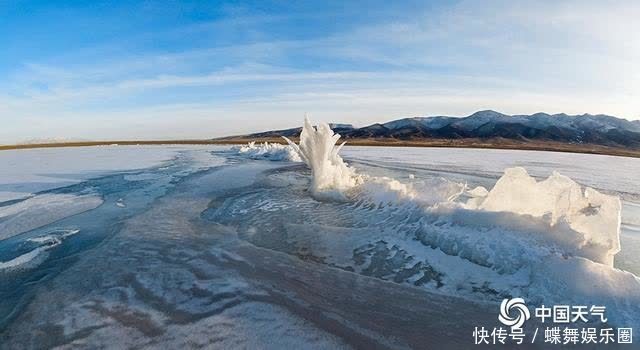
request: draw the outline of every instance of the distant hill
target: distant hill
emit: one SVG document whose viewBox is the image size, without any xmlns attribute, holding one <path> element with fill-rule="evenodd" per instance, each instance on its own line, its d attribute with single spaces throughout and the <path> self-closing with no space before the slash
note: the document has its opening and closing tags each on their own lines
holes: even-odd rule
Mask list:
<svg viewBox="0 0 640 350">
<path fill-rule="evenodd" d="M 631 121 L 606 115 L 575 115 L 538 113 L 531 115 L 507 115 L 491 110 L 477 112 L 467 117 L 457 117 L 441 116 L 404 118 L 381 124 L 377 123 L 357 129 L 348 124 L 332 124 L 332 128 L 344 138 L 350 140 L 404 141 L 411 142 L 426 140 L 457 140 L 472 139 L 486 141 L 495 140 L 513 140 L 519 143 L 536 142 L 548 142 L 578 145 L 597 145 L 611 147 L 640 149 L 640 121 Z M 300 135 L 301 127 L 290 129 L 270 131 L 229 138 L 256 139 L 265 139 L 283 136 L 294 137 Z"/>
<path fill-rule="evenodd" d="M 257 133 L 246 135 L 247 137 L 264 138 L 269 138 L 285 136 L 286 137 L 296 137 L 300 135 L 302 128 L 300 127 L 288 129 L 280 130 L 276 130 Z M 329 125 L 334 132 L 344 135 L 351 131 L 356 130 L 353 126 L 354 125 L 348 124 L 330 123 Z"/>
</svg>

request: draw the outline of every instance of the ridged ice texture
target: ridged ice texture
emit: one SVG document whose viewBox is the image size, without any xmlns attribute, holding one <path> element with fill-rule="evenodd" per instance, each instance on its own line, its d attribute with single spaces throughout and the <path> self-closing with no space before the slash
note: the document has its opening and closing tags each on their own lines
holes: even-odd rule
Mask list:
<svg viewBox="0 0 640 350">
<path fill-rule="evenodd" d="M 315 129 L 306 119 L 299 146 L 289 143 L 312 170 L 311 187 L 316 200 L 320 194 L 349 199 L 341 203 L 314 200 L 295 187 L 297 180 L 286 186 L 251 193 L 238 197 L 239 207 L 229 202 L 216 215 L 227 220 L 240 219 L 240 236 L 258 245 L 298 255 L 302 258 L 322 262 L 363 274 L 397 282 L 418 285 L 444 292 L 498 300 L 505 297 L 522 297 L 534 304 L 590 304 L 607 305 L 612 323 L 637 326 L 638 302 L 640 298 L 640 281 L 634 274 L 613 268 L 614 257 L 620 250 L 621 204 L 618 197 L 603 194 L 591 188 L 584 188 L 570 178 L 556 172 L 539 182 L 520 167 L 508 168 L 490 191 L 482 187 L 469 190 L 466 184 L 443 180 L 421 184 L 412 177 L 408 183 L 389 177 L 371 176 L 348 167 L 338 155 L 338 137 L 324 124 Z"/>
<path fill-rule="evenodd" d="M 325 201 L 309 196 L 306 190 L 311 179 L 298 168 L 288 168 L 268 174 L 258 185 L 229 196 L 210 208 L 203 216 L 207 219 L 237 228 L 239 237 L 261 247 L 281 251 L 298 257 L 381 279 L 423 287 L 433 291 L 481 300 L 500 300 L 504 298 L 521 297 L 533 304 L 607 305 L 607 316 L 618 325 L 638 326 L 640 281 L 636 276 L 597 261 L 601 253 L 614 254 L 615 249 L 597 244 L 602 238 L 594 237 L 587 241 L 579 227 L 572 228 L 562 212 L 556 211 L 557 220 L 552 224 L 553 205 L 536 216 L 527 213 L 526 207 L 492 207 L 480 208 L 490 197 L 500 193 L 500 183 L 491 192 L 476 188 L 457 198 L 471 197 L 481 203 L 472 208 L 454 199 L 465 186 L 444 180 L 427 181 L 423 184 L 416 180 L 403 184 L 396 184 L 392 179 L 362 175 L 365 183 L 349 194 L 349 201 Z M 575 214 L 574 222 L 581 222 L 580 216 L 597 215 L 595 199 Z M 531 191 L 538 188 L 519 186 L 518 191 L 534 205 L 540 202 Z M 607 221 L 607 213 L 602 211 L 600 220 Z M 615 197 L 599 198 L 605 203 L 607 198 L 615 202 Z M 592 192 L 588 198 L 598 198 Z M 619 214 L 614 210 L 613 217 Z"/>
</svg>

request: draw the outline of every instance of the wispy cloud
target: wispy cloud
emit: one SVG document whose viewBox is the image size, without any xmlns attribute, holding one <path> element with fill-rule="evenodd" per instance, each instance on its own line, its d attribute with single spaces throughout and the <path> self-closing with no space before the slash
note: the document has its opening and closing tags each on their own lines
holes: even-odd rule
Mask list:
<svg viewBox="0 0 640 350">
<path fill-rule="evenodd" d="M 579 113 L 607 113 L 629 118 L 640 118 L 640 42 L 634 38 L 639 31 L 640 4 L 632 1 L 607 3 L 580 1 L 556 2 L 461 1 L 452 5 L 394 12 L 394 16 L 382 16 L 339 25 L 328 30 L 298 27 L 302 18 L 317 26 L 330 20 L 323 14 L 308 12 L 301 14 L 247 13 L 245 9 L 230 9 L 223 18 L 132 35 L 143 44 L 153 39 L 172 40 L 184 36 L 186 42 L 174 47 L 128 52 L 116 48 L 118 43 L 98 43 L 99 47 L 114 46 L 108 50 L 82 48 L 56 56 L 29 59 L 12 68 L 0 86 L 0 143 L 11 143 L 21 139 L 60 136 L 94 138 L 204 137 L 294 125 L 304 112 L 312 112 L 321 120 L 366 123 L 407 115 L 443 114 L 464 115 L 478 109 L 492 108 L 511 113 L 530 113 L 540 111 Z"/>
</svg>

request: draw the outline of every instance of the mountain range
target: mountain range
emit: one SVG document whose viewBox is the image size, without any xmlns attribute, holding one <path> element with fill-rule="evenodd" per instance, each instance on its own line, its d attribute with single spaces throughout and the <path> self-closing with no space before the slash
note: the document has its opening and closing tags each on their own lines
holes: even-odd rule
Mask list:
<svg viewBox="0 0 640 350">
<path fill-rule="evenodd" d="M 474 139 L 486 140 L 497 139 L 522 142 L 537 141 L 575 144 L 596 145 L 640 149 L 640 121 L 631 121 L 607 115 L 593 115 L 589 114 L 577 115 L 536 113 L 531 115 L 508 115 L 489 110 L 474 113 L 466 117 L 437 116 L 404 118 L 384 123 L 378 123 L 359 128 L 354 127 L 349 124 L 331 124 L 332 129 L 348 140 L 353 139 L 413 141 L 441 139 L 455 140 Z M 243 138 L 265 139 L 283 136 L 292 137 L 300 136 L 301 127 L 257 133 L 243 136 Z"/>
</svg>

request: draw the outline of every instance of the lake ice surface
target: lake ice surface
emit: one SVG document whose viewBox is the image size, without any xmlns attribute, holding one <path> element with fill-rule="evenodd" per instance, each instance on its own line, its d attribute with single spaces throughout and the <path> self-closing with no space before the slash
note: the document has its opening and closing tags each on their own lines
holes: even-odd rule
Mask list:
<svg viewBox="0 0 640 350">
<path fill-rule="evenodd" d="M 349 200 L 328 200 L 311 194 L 311 171 L 301 163 L 288 162 L 278 147 L 279 161 L 270 162 L 258 149 L 244 155 L 226 146 L 111 146 L 0 152 L 0 246 L 0 348 L 127 348 L 131 347 L 196 348 L 424 348 L 437 341 L 441 348 L 470 348 L 473 326 L 495 326 L 499 301 L 505 297 L 524 297 L 532 304 L 591 304 L 600 301 L 607 305 L 612 320 L 622 326 L 640 326 L 638 278 L 640 274 L 640 159 L 545 152 L 430 148 L 344 147 L 340 155 L 359 173 L 377 179 L 364 184 Z M 431 207 L 459 193 L 461 186 L 492 188 L 506 167 L 522 167 L 540 181 L 556 170 L 583 185 L 622 199 L 621 251 L 614 258 L 614 268 L 590 260 L 531 238 L 545 226 L 529 216 L 498 216 L 483 212 L 433 213 Z M 406 185 L 421 197 L 404 203 Z M 389 187 L 400 197 L 388 197 Z"/>
</svg>

